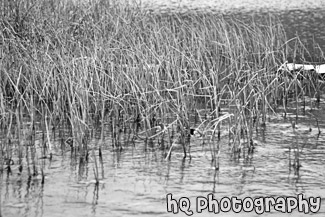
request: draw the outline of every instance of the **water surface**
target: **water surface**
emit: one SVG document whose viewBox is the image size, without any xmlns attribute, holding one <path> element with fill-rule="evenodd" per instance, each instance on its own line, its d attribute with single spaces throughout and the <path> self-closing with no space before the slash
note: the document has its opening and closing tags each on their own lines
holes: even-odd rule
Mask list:
<svg viewBox="0 0 325 217">
<path fill-rule="evenodd" d="M 106 147 L 103 151 L 103 169 L 99 168 L 100 183 L 97 187 L 94 183 L 94 157 L 90 155 L 89 162 L 81 164 L 68 147 L 63 152 L 60 147 L 60 140 L 57 139 L 52 162 L 47 159 L 41 160 L 38 164 L 39 168 L 44 167 L 46 178 L 43 186 L 40 175 L 28 180 L 26 168 L 21 175 L 18 171 L 18 166 L 12 166 L 12 174 L 8 176 L 4 172 L 1 177 L 1 216 L 131 216 L 172 216 L 166 210 L 166 195 L 171 192 L 174 198 L 188 197 L 192 203 L 191 209 L 195 210 L 195 199 L 199 196 L 206 196 L 212 192 L 218 201 L 223 197 L 251 198 L 266 197 L 295 196 L 302 193 L 306 197 L 321 197 L 323 205 L 325 198 L 324 168 L 325 162 L 325 120 L 323 112 L 324 106 L 320 108 L 314 108 L 305 115 L 301 115 L 294 131 L 290 122 L 295 120 L 295 114 L 290 112 L 285 120 L 281 112 L 277 115 L 271 115 L 265 128 L 261 127 L 255 136 L 256 148 L 254 154 L 234 158 L 228 144 L 228 140 L 224 138 L 219 143 L 221 147 L 219 162 L 219 170 L 215 170 L 215 166 L 211 161 L 211 154 L 208 142 L 203 143 L 202 138 L 191 138 L 191 159 L 183 159 L 182 150 L 176 150 L 172 153 L 171 160 L 166 160 L 156 140 L 152 145 L 145 145 L 143 141 L 136 140 L 134 144 L 124 144 L 124 150 L 120 152 L 112 149 L 110 145 L 110 137 L 105 140 Z M 297 174 L 289 165 L 298 146 L 299 152 L 299 159 L 302 166 Z M 234 212 L 217 214 L 221 216 L 259 216 L 255 212 L 235 214 Z M 265 212 L 264 216 L 289 216 L 272 210 L 269 214 Z M 215 214 L 205 211 L 201 215 L 196 212 L 194 216 L 215 216 Z M 324 204 L 316 215 L 324 217 L 325 211 Z M 90 147 L 97 147 L 99 139 L 92 139 Z M 318 137 L 318 127 L 314 117 L 319 117 L 319 127 L 322 132 Z M 296 211 L 290 216 L 305 216 Z M 186 216 L 183 212 L 176 216 Z"/>
<path fill-rule="evenodd" d="M 306 45 L 309 53 L 306 57 L 306 61 L 319 62 L 325 63 L 325 58 L 318 49 L 318 44 L 324 53 L 325 49 L 325 1 L 321 0 L 299 0 L 295 1 L 287 0 L 274 0 L 270 1 L 258 0 L 204 0 L 200 1 L 194 0 L 185 0 L 171 1 L 159 0 L 151 1 L 145 0 L 141 2 L 146 8 L 157 13 L 168 13 L 172 12 L 193 13 L 212 13 L 218 15 L 222 15 L 226 17 L 235 17 L 240 20 L 248 21 L 252 19 L 258 22 L 267 19 L 271 16 L 278 18 L 286 30 L 288 39 L 289 39 L 299 36 Z"/>
<path fill-rule="evenodd" d="M 7 175 L 5 170 L 0 177 L 0 216 L 77 216 L 174 216 L 167 212 L 166 195 L 171 192 L 174 198 L 187 197 L 195 204 L 196 197 L 213 193 L 216 199 L 235 196 L 239 198 L 252 197 L 252 198 L 263 197 L 296 196 L 301 193 L 306 197 L 321 197 L 322 201 L 321 209 L 315 216 L 325 216 L 325 129 L 324 102 L 319 108 L 315 107 L 304 115 L 301 111 L 296 130 L 292 130 L 291 122 L 295 120 L 294 109 L 285 120 L 281 111 L 278 115 L 271 115 L 265 129 L 261 127 L 254 137 L 257 145 L 253 155 L 234 158 L 225 138 L 219 142 L 221 148 L 218 171 L 212 162 L 209 144 L 203 144 L 202 138 L 192 138 L 191 159 L 183 159 L 182 150 L 177 150 L 173 153 L 170 161 L 166 159 L 157 142 L 148 147 L 141 141 L 124 145 L 124 150 L 120 152 L 112 149 L 110 137 L 106 138 L 105 143 L 103 168 L 99 170 L 100 183 L 97 187 L 94 183 L 94 158 L 90 156 L 89 163 L 80 163 L 79 158 L 74 156 L 68 146 L 63 151 L 60 147 L 60 138 L 56 139 L 53 148 L 53 159 L 39 160 L 38 168 L 44 167 L 45 180 L 43 185 L 39 176 L 28 178 L 25 165 L 21 175 L 16 165 L 12 165 L 12 174 Z M 270 14 L 276 15 L 282 22 L 288 34 L 288 38 L 298 35 L 311 46 L 314 39 L 325 51 L 325 26 L 324 22 L 325 2 L 321 0 L 285 1 L 257 1 L 253 0 L 243 1 L 191 1 L 156 1 L 144 2 L 147 8 L 163 13 L 173 11 L 204 11 L 210 13 L 218 13 L 227 16 L 233 15 L 243 19 L 259 19 Z M 298 148 L 301 166 L 298 174 L 289 164 Z M 254 212 L 237 214 L 229 212 L 217 214 L 220 216 L 260 216 Z M 273 211 L 262 216 L 306 216 L 300 213 L 285 214 Z M 91 139 L 90 147 L 98 147 L 99 139 Z M 193 216 L 217 216 L 206 211 Z M 39 132 L 36 146 L 41 146 L 41 133 Z M 321 62 L 323 58 L 315 56 L 312 60 Z M 318 128 L 315 117 L 319 120 L 320 135 L 318 137 Z M 175 216 L 187 216 L 183 212 Z M 310 52 L 313 53 L 313 47 L 309 47 Z M 196 205 L 191 206 L 194 211 Z"/>
</svg>

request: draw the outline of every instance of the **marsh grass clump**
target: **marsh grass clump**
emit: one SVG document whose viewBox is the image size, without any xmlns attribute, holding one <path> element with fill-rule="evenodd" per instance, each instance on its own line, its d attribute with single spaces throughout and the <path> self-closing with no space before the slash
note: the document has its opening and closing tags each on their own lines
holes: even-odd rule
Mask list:
<svg viewBox="0 0 325 217">
<path fill-rule="evenodd" d="M 38 122 L 42 131 L 42 157 L 52 153 L 58 129 L 61 148 L 65 149 L 68 140 L 72 155 L 87 159 L 89 154 L 89 142 L 92 137 L 99 137 L 98 143 L 99 149 L 107 147 L 106 138 L 111 138 L 111 146 L 116 150 L 122 150 L 136 139 L 141 139 L 153 142 L 156 138 L 164 146 L 164 150 L 169 150 L 166 144 L 172 145 L 174 131 L 180 134 L 185 158 L 190 154 L 190 142 L 184 140 L 193 124 L 191 116 L 199 109 L 205 109 L 213 121 L 210 129 L 217 138 L 211 147 L 212 158 L 217 159 L 222 128 L 228 124 L 230 149 L 235 153 L 253 149 L 252 142 L 241 143 L 240 140 L 253 141 L 254 131 L 266 125 L 268 113 L 276 110 L 279 105 L 286 108 L 288 100 L 293 98 L 297 100 L 307 94 L 320 96 L 321 86 L 316 78 L 304 83 L 295 76 L 291 78 L 285 70 L 277 70 L 289 55 L 296 54 L 298 49 L 289 47 L 283 27 L 272 18 L 265 24 L 247 23 L 210 14 L 174 14 L 166 15 L 150 13 L 135 5 L 108 1 L 97 1 L 87 2 L 40 0 L 22 1 L 15 0 L 1 5 L 0 36 L 1 40 L 0 77 L 0 114 L 1 130 L 7 138 L 2 138 L 1 149 L 4 154 L 2 161 L 10 159 L 14 145 L 17 149 L 21 160 L 25 154 L 27 163 L 32 165 L 37 174 L 37 148 L 35 144 L 35 130 Z M 28 132 L 30 145 L 22 143 L 25 132 L 22 124 L 27 121 L 31 121 Z M 14 138 L 18 141 L 13 145 Z M 94 131 L 100 132 L 99 136 Z"/>
</svg>

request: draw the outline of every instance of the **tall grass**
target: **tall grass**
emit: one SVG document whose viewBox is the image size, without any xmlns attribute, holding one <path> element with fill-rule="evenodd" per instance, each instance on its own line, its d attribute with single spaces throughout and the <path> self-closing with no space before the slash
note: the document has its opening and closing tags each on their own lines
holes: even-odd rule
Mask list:
<svg viewBox="0 0 325 217">
<path fill-rule="evenodd" d="M 252 142 L 254 128 L 265 125 L 267 114 L 281 104 L 285 106 L 289 92 L 293 90 L 297 99 L 304 88 L 295 77 L 293 82 L 277 72 L 279 67 L 294 50 L 290 50 L 283 28 L 276 19 L 270 18 L 265 24 L 247 23 L 210 14 L 162 15 L 149 13 L 137 6 L 106 1 L 99 1 L 91 3 L 69 1 L 37 0 L 23 1 L 15 0 L 1 3 L 1 15 L 0 106 L 2 132 L 7 132 L 7 140 L 3 139 L 1 147 L 3 153 L 7 150 L 14 122 L 18 128 L 19 152 L 23 151 L 20 128 L 23 114 L 34 123 L 40 121 L 44 125 L 46 149 L 51 152 L 53 141 L 51 129 L 68 125 L 70 135 L 64 135 L 60 130 L 60 135 L 73 140 L 73 150 L 83 156 L 88 156 L 89 149 L 88 142 L 94 128 L 100 130 L 100 148 L 106 145 L 104 137 L 111 136 L 113 148 L 123 150 L 122 134 L 128 131 L 130 141 L 141 138 L 148 141 L 165 134 L 171 146 L 175 132 L 181 134 L 184 156 L 188 156 L 190 142 L 185 138 L 193 124 L 190 116 L 203 107 L 212 118 L 208 124 L 220 140 L 222 125 L 229 124 L 229 141 L 236 154 L 245 148 L 240 139 L 247 138 L 249 148 Z M 212 146 L 212 159 L 218 156 L 219 146 Z M 319 92 L 319 87 L 316 81 L 308 86 Z M 221 112 L 223 108 L 227 108 L 227 113 Z M 214 144 L 219 142 L 212 139 Z M 284 100 L 277 100 L 283 96 Z"/>
</svg>

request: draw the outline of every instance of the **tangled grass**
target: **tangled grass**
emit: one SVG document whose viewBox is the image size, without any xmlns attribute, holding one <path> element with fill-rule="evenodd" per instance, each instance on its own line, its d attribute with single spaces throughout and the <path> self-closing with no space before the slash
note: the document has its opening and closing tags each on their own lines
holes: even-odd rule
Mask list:
<svg viewBox="0 0 325 217">
<path fill-rule="evenodd" d="M 192 115 L 197 116 L 202 108 L 210 118 L 206 120 L 199 117 L 199 125 L 203 134 L 209 132 L 220 139 L 221 126 L 228 126 L 228 135 L 233 153 L 238 153 L 244 148 L 240 141 L 244 137 L 248 139 L 247 148 L 251 153 L 254 128 L 265 125 L 267 113 L 275 111 L 278 106 L 286 107 L 288 99 L 293 94 L 296 100 L 306 95 L 320 95 L 321 85 L 314 75 L 303 81 L 296 75 L 285 76 L 286 72 L 277 70 L 285 62 L 288 55 L 299 52 L 303 45 L 295 38 L 296 46 L 290 47 L 281 24 L 270 18 L 265 24 L 247 23 L 210 14 L 178 14 L 162 15 L 149 13 L 137 6 L 106 1 L 77 3 L 72 1 L 35 0 L 25 1 L 7 1 L 1 5 L 0 41 L 1 45 L 0 57 L 0 111 L 1 133 L 6 136 L 1 140 L 2 161 L 10 159 L 13 145 L 18 149 L 21 157 L 28 155 L 28 146 L 23 144 L 23 138 L 28 138 L 32 148 L 35 141 L 35 128 L 43 130 L 44 150 L 52 147 L 52 130 L 59 129 L 63 141 L 71 137 L 75 148 L 83 157 L 88 155 L 88 141 L 94 129 L 100 132 L 101 141 L 108 136 L 112 139 L 112 146 L 122 149 L 121 134 L 128 134 L 128 142 L 137 139 L 151 140 L 157 137 L 168 140 L 171 146 L 175 137 L 179 139 L 184 148 L 184 158 L 189 153 L 187 136 L 193 124 Z M 219 148 L 216 144 L 211 149 L 212 157 L 216 158 Z M 61 128 L 69 128 L 68 136 Z M 26 122 L 28 131 L 21 131 Z M 18 142 L 12 144 L 13 138 L 18 138 Z M 175 136 L 174 130 L 180 137 Z"/>
</svg>

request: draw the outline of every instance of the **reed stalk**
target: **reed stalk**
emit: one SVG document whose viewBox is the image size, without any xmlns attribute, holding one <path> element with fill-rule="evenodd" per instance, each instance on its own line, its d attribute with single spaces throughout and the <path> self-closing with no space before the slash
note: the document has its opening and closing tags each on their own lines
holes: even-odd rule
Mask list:
<svg viewBox="0 0 325 217">
<path fill-rule="evenodd" d="M 298 37 L 287 41 L 282 25 L 274 17 L 261 24 L 253 20 L 247 23 L 231 18 L 206 14 L 181 14 L 173 13 L 167 16 L 147 12 L 130 4 L 125 5 L 116 1 L 85 2 L 79 5 L 74 1 L 53 2 L 35 0 L 17 4 L 17 2 L 0 5 L 1 17 L 0 36 L 4 42 L 1 52 L 0 67 L 0 115 L 9 114 L 5 122 L 7 139 L 5 150 L 7 159 L 11 158 L 12 151 L 11 139 L 22 140 L 23 113 L 28 113 L 34 129 L 36 120 L 40 119 L 44 138 L 47 142 L 51 154 L 54 149 L 56 126 L 68 126 L 75 156 L 87 157 L 89 148 L 89 139 L 94 128 L 100 128 L 100 150 L 110 146 L 114 149 L 122 150 L 130 140 L 140 139 L 155 144 L 155 139 L 160 137 L 160 144 L 168 143 L 172 147 L 174 134 L 180 134 L 184 157 L 190 156 L 190 142 L 186 140 L 189 130 L 193 125 L 191 115 L 204 107 L 206 118 L 199 119 L 197 124 L 202 126 L 208 123 L 204 131 L 213 133 L 218 139 L 211 148 L 212 159 L 216 160 L 220 149 L 221 127 L 228 125 L 228 140 L 232 142 L 232 150 L 238 158 L 240 151 L 244 148 L 240 141 L 244 139 L 251 143 L 254 136 L 253 129 L 267 124 L 267 116 L 280 104 L 278 98 L 282 94 L 282 105 L 286 118 L 290 99 L 296 101 L 296 114 L 298 115 L 299 99 L 307 94 L 320 100 L 322 86 L 317 80 L 302 86 L 295 73 L 284 69 L 277 70 L 286 60 L 290 54 L 296 63 L 306 49 Z M 29 149 L 26 145 L 26 162 L 35 159 L 35 145 Z M 17 135 L 11 133 L 14 123 L 16 118 Z M 18 153 L 23 153 L 22 144 L 17 144 Z M 65 137 L 64 131 L 59 129 L 59 135 Z M 105 144 L 106 138 L 110 138 L 112 143 Z M 105 129 L 108 119 L 110 130 Z M 222 114 L 225 109 L 229 115 Z M 314 91 L 307 91 L 308 87 Z"/>
</svg>

